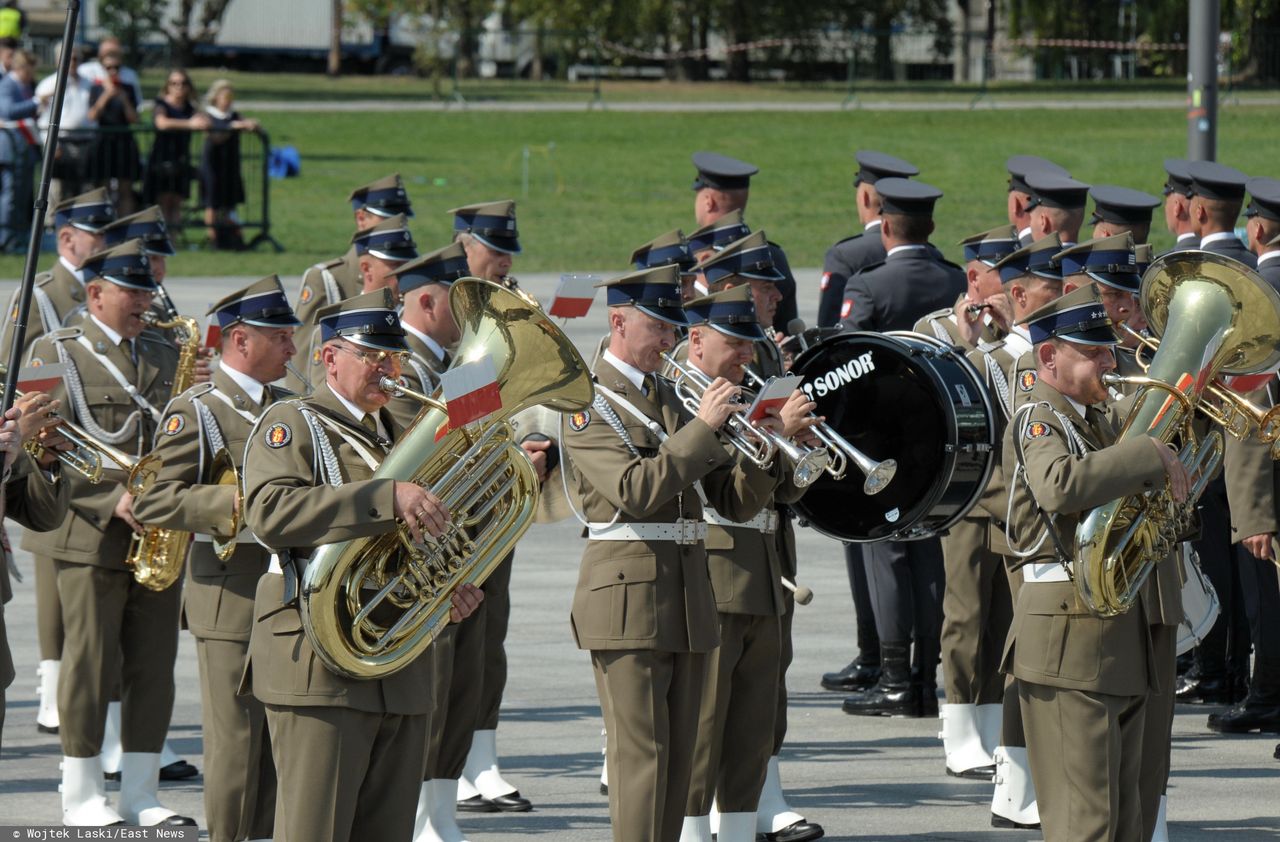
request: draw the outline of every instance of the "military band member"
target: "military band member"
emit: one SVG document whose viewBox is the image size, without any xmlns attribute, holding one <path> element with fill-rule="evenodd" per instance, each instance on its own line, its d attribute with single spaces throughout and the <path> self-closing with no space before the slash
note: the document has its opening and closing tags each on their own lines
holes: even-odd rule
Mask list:
<svg viewBox="0 0 1280 842">
<path fill-rule="evenodd" d="M 713 798 L 718 814 L 717 838 L 722 842 L 753 841 L 757 832 L 756 810 L 775 742 L 772 729 L 762 727 L 773 719 L 778 707 L 781 652 L 780 616 L 788 610 L 782 583 L 785 575 L 777 536 L 779 516 L 773 502 L 795 502 L 805 491 L 793 482 L 789 464 L 775 460 L 773 497 L 759 515 L 744 524 L 728 520 L 708 504 L 703 511 L 708 531 L 706 542 L 712 588 L 719 614 L 720 646 L 710 654 L 702 698 L 692 779 L 682 837 L 687 841 L 710 839 Z M 745 366 L 753 363 L 754 345 L 769 342 L 757 319 L 748 287 L 742 285 L 689 302 L 685 308 L 691 324 L 686 363 L 712 380 L 718 376 L 741 385 Z M 783 435 L 794 436 L 812 423 L 813 404 L 798 390 L 782 409 Z"/>
<path fill-rule="evenodd" d="M 571 620 L 578 647 L 590 651 L 607 732 L 610 812 L 615 840 L 674 840 L 679 836 L 690 782 L 700 702 L 709 653 L 719 644 L 715 603 L 707 570 L 699 481 L 707 499 L 721 515 L 741 523 L 758 514 L 775 482 L 768 471 L 737 465 L 716 433 L 736 408 L 738 388 L 719 378 L 704 391 L 696 418 L 689 415 L 668 381 L 653 376 L 676 341 L 675 326 L 687 324 L 681 305 L 677 266 L 671 265 L 626 274 L 607 283 L 611 343 L 594 368 L 598 394 L 593 406 L 568 418 L 565 446 L 574 466 L 589 538 L 573 602 Z"/>
<path fill-rule="evenodd" d="M 1191 198 L 1189 212 L 1194 230 L 1199 240 L 1198 248 L 1232 258 L 1252 268 L 1256 265 L 1256 257 L 1234 233 L 1237 219 L 1240 215 L 1246 188 L 1247 176 L 1234 168 L 1212 161 L 1193 161 L 1187 166 L 1191 179 Z"/>
<path fill-rule="evenodd" d="M 696 225 L 703 227 L 735 212 L 744 212 L 749 199 L 750 179 L 760 171 L 752 164 L 721 154 L 702 151 L 693 154 L 692 161 L 697 172 L 692 188 L 695 194 L 694 211 Z M 776 312 L 766 327 L 766 332 L 785 334 L 791 321 L 798 317 L 795 280 L 784 251 L 776 243 L 770 242 L 771 259 L 782 277 L 778 284 L 780 299 Z"/>
<path fill-rule="evenodd" d="M 1085 511 L 1123 496 L 1153 491 L 1168 480 L 1173 500 L 1185 500 L 1190 482 L 1174 452 L 1161 441 L 1141 435 L 1117 442 L 1117 419 L 1101 411 L 1108 395 L 1100 376 L 1114 368 L 1115 333 L 1094 288 L 1083 288 L 1039 309 L 1024 320 L 1031 332 L 1038 375 L 1029 400 L 1023 404 L 1006 430 L 1003 459 L 1012 497 L 1011 533 L 1026 562 L 1002 666 L 1016 677 L 1045 840 L 1145 840 L 1140 782 L 1144 719 L 1151 685 L 1147 625 L 1152 594 L 1146 589 L 1134 609 L 1106 619 L 1094 616 L 1083 606 L 1071 581 L 1077 523 Z"/>
<path fill-rule="evenodd" d="M 1041 157 L 1029 155 L 1015 155 L 1006 160 L 1008 179 L 1007 211 L 1009 222 L 1016 230 L 1020 246 L 1030 245 L 1036 238 L 1031 229 L 1032 191 L 1025 178 L 1032 172 L 1042 172 L 1060 176 L 1070 177 L 1070 173 L 1058 164 Z"/>
<path fill-rule="evenodd" d="M 1117 329 L 1128 321 L 1136 307 L 1136 296 L 1140 288 L 1141 277 L 1138 273 L 1134 238 L 1129 232 L 1092 239 L 1064 249 L 1052 258 L 1060 266 L 1064 294 L 1085 286 L 1095 287 L 1110 319 Z M 1122 362 L 1119 369 L 1121 374 L 1133 373 L 1136 368 L 1126 371 Z M 1132 359 L 1132 354 L 1125 354 L 1127 358 Z"/>
<path fill-rule="evenodd" d="M 1065 247 L 1075 244 L 1079 239 L 1079 231 L 1083 224 L 1089 185 L 1066 176 L 1040 170 L 1028 173 L 1024 180 L 1030 191 L 1028 206 L 1030 210 L 1029 229 L 1033 242 L 1042 239 L 1050 233 L 1057 233 Z"/>
<path fill-rule="evenodd" d="M 302 629 L 295 591 L 313 550 L 321 544 L 382 534 L 404 526 L 416 542 L 445 533 L 450 513 L 433 494 L 416 484 L 371 476 L 402 430 L 384 409 L 391 397 L 379 387 L 382 377 L 397 377 L 406 347 L 390 290 L 384 289 L 350 298 L 317 312 L 326 380 L 307 399 L 276 402 L 262 415 L 250 436 L 244 457 L 245 522 L 259 542 L 275 553 L 267 574 L 258 582 L 245 685 L 264 704 L 279 784 L 273 838 L 279 842 L 297 840 L 410 839 L 422 775 L 431 704 L 431 657 L 423 656 L 386 678 L 358 680 L 336 674 L 320 663 Z M 466 585 L 454 593 L 451 615 L 456 622 L 469 615 L 479 600 L 478 590 Z"/>
<path fill-rule="evenodd" d="M 267 406 L 289 394 L 270 384 L 284 376 L 286 364 L 296 351 L 291 338 L 298 323 L 278 278 L 273 274 L 227 296 L 209 310 L 221 330 L 220 361 L 209 382 L 196 385 L 169 403 L 153 452 L 162 461 L 153 486 L 134 502 L 134 516 L 144 524 L 194 533 L 185 581 L 184 608 L 185 623 L 195 638 L 201 679 L 205 777 L 205 812 L 210 838 L 218 842 L 270 838 L 274 821 L 276 779 L 262 702 L 237 692 L 247 660 L 255 589 L 267 569 L 269 553 L 248 534 L 230 534 L 239 517 L 238 485 L 218 475 L 227 465 L 217 460 L 224 455 L 242 476 L 245 446 L 254 425 Z M 230 542 L 229 556 L 221 558 L 213 541 Z"/>
<path fill-rule="evenodd" d="M 1166 158 L 1163 163 L 1166 174 L 1166 181 L 1163 189 L 1164 201 L 1163 205 L 1166 229 L 1175 236 L 1175 244 L 1169 251 L 1177 251 L 1198 247 L 1199 241 L 1190 213 L 1190 205 L 1193 192 L 1188 160 L 1177 158 Z"/>
<path fill-rule="evenodd" d="M 314 336 L 318 331 L 315 314 L 319 309 L 367 291 L 359 262 L 359 255 L 354 244 L 354 238 L 389 218 L 400 214 L 411 219 L 414 214 L 400 175 L 395 173 L 357 188 L 349 196 L 355 223 L 352 245 L 343 256 L 311 266 L 303 275 L 298 295 L 296 312 L 303 325 L 296 333 L 295 344 L 302 354 L 303 365 L 298 368 L 308 379 L 304 380 L 293 372 L 289 373 L 286 383 L 290 390 L 300 394 L 307 394 L 311 388 L 312 360 L 320 343 Z M 317 384 L 323 378 L 323 370 L 317 366 L 315 370 Z"/>
<path fill-rule="evenodd" d="M 115 212 L 104 187 L 60 201 L 53 210 L 58 259 L 51 269 L 36 276 L 22 357 L 27 360 L 31 347 L 40 336 L 63 326 L 63 322 L 71 313 L 84 305 L 86 299 L 83 261 L 102 248 L 101 229 L 114 219 Z M 54 569 L 37 558 L 34 563 L 39 648 L 37 729 L 44 733 L 58 733 L 59 720 L 57 699 L 64 629 Z M 0 324 L 0 347 L 11 348 L 20 290 L 15 291 L 5 312 L 10 316 Z"/>
<path fill-rule="evenodd" d="M 513 288 L 519 287 L 510 273 L 514 255 L 522 252 L 518 237 L 515 202 L 510 199 L 494 202 L 473 204 L 452 209 L 447 212 L 453 215 L 454 240 L 463 245 L 471 275 Z"/>
<path fill-rule="evenodd" d="M 700 295 L 694 288 L 694 282 L 698 275 L 693 269 L 697 261 L 692 252 L 689 241 L 680 229 L 675 229 L 659 236 L 639 247 L 632 252 L 630 259 L 633 268 L 637 270 L 671 264 L 679 266 L 683 300 L 687 301 Z"/>
<path fill-rule="evenodd" d="M 823 327 L 835 326 L 843 316 L 841 312 L 848 278 L 867 267 L 882 262 L 885 257 L 885 248 L 879 235 L 881 220 L 880 214 L 881 200 L 875 186 L 879 179 L 888 177 L 909 178 L 919 174 L 918 168 L 905 160 L 874 150 L 859 150 L 854 153 L 858 168 L 853 183 L 855 190 L 855 210 L 863 231 L 839 241 L 829 248 L 824 258 L 816 325 Z"/>
<path fill-rule="evenodd" d="M 977 507 L 942 538 L 945 579 L 940 642 L 944 681 L 944 701 L 940 713 L 947 774 L 989 781 L 994 773 L 993 753 L 998 742 L 1004 680 L 999 671 L 999 657 L 1012 612 L 1000 543 L 993 544 L 990 517 Z M 1002 346 L 994 328 L 1013 322 L 1013 305 L 1002 286 L 997 264 L 1019 247 L 1013 226 L 1005 224 L 964 239 L 968 290 L 951 311 L 949 320 L 940 310 L 932 318 L 954 328 L 950 344 L 967 345 L 969 335 L 990 337 L 978 340 L 988 354 Z M 974 315 L 966 311 L 970 306 L 986 307 Z M 924 325 L 917 323 L 916 332 L 928 332 Z M 977 370 L 990 376 L 981 365 Z M 990 392 L 998 403 L 997 391 Z"/>
<path fill-rule="evenodd" d="M 1256 256 L 1256 271 L 1275 289 L 1280 293 L 1280 179 L 1266 178 L 1251 178 L 1248 183 L 1248 189 L 1252 199 L 1245 213 L 1248 218 L 1246 226 L 1249 246 Z"/>
<path fill-rule="evenodd" d="M 928 240 L 934 229 L 933 217 L 936 201 L 943 195 L 941 190 L 922 182 L 896 178 L 878 180 L 876 186 L 881 198 L 881 236 L 886 252 L 884 262 L 866 267 L 849 279 L 845 293 L 846 305 L 840 318 L 848 330 L 906 330 L 926 313 L 952 304 L 965 288 L 965 274 L 957 265 L 935 258 Z"/>
<path fill-rule="evenodd" d="M 1112 185 L 1095 185 L 1089 188 L 1089 195 L 1094 201 L 1094 210 L 1089 221 L 1093 225 L 1092 238 L 1108 237 L 1127 232 L 1132 234 L 1134 243 L 1145 243 L 1149 241 L 1153 210 L 1162 204 L 1161 200 L 1145 192 Z"/>
<path fill-rule="evenodd" d="M 156 796 L 161 751 L 173 706 L 180 586 L 156 592 L 141 586 L 126 565 L 131 533 L 141 529 L 132 512 L 132 496 L 118 480 L 108 479 L 95 485 L 75 475 L 69 478 L 72 509 L 58 530 L 25 536 L 24 547 L 53 564 L 66 626 L 63 671 L 59 692 L 60 735 L 64 754 L 62 796 L 65 825 L 110 825 L 123 819 L 132 824 L 194 825 L 193 821 L 161 805 Z M 147 451 L 174 381 L 178 352 L 171 344 L 143 333 L 142 314 L 149 309 L 156 286 L 141 242 L 136 240 L 93 255 L 85 263 L 89 317 L 80 327 L 64 328 L 45 335 L 31 349 L 31 363 L 67 363 L 66 382 L 52 393 L 64 401 L 68 416 L 98 439 L 137 456 Z M 109 695 L 119 682 L 123 695 L 121 789 L 117 810 L 107 805 L 100 754 Z"/>
</svg>

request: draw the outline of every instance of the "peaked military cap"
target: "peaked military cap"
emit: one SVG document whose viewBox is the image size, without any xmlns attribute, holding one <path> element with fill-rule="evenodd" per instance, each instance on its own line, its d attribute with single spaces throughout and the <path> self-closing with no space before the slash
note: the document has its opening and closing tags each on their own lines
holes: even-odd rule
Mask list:
<svg viewBox="0 0 1280 842">
<path fill-rule="evenodd" d="M 407 229 L 407 218 L 400 213 L 382 220 L 374 226 L 353 236 L 352 243 L 355 247 L 357 255 L 367 254 L 390 261 L 407 261 L 416 258 L 418 254 L 411 232 Z"/>
<path fill-rule="evenodd" d="M 129 239 L 140 238 L 148 254 L 167 256 L 174 256 L 176 251 L 170 239 L 162 210 L 157 206 L 153 206 L 136 213 L 116 220 L 102 229 L 105 245 L 109 247 L 122 243 Z"/>
<path fill-rule="evenodd" d="M 608 307 L 631 306 L 652 317 L 674 325 L 687 326 L 688 321 L 682 304 L 679 269 L 673 263 L 634 271 L 596 285 L 607 289 L 606 302 Z"/>
<path fill-rule="evenodd" d="M 895 177 L 881 178 L 875 185 L 881 200 L 881 213 L 932 217 L 935 203 L 943 194 L 941 190 L 924 182 Z"/>
<path fill-rule="evenodd" d="M 1089 286 L 1074 290 L 1034 311 L 1018 323 L 1027 326 L 1033 344 L 1038 344 L 1055 337 L 1085 345 L 1116 345 L 1119 340 L 1095 287 Z"/>
<path fill-rule="evenodd" d="M 449 288 L 455 280 L 471 275 L 462 243 L 454 242 L 442 248 L 423 255 L 400 266 L 389 273 L 397 278 L 399 289 L 402 295 L 420 287 L 437 282 Z"/>
<path fill-rule="evenodd" d="M 1189 198 L 1192 194 L 1192 178 L 1190 172 L 1190 160 L 1179 158 L 1165 158 L 1163 164 L 1167 176 L 1162 195 L 1167 196 L 1173 193 L 1179 193 Z"/>
<path fill-rule="evenodd" d="M 389 217 L 399 214 L 409 217 L 415 216 L 399 172 L 354 189 L 349 197 L 353 211 L 362 209 L 383 217 Z"/>
<path fill-rule="evenodd" d="M 742 210 L 736 210 L 719 218 L 696 230 L 687 237 L 691 254 L 710 248 L 719 250 L 730 244 L 739 240 L 751 233 L 751 229 L 745 224 Z"/>
<path fill-rule="evenodd" d="M 1051 280 L 1062 280 L 1061 268 L 1054 261 L 1053 257 L 1063 249 L 1059 235 L 1055 232 L 1013 252 L 999 261 L 994 267 L 999 271 L 1002 284 L 1006 284 L 1024 275 L 1031 274 Z"/>
<path fill-rule="evenodd" d="M 719 153 L 701 151 L 693 154 L 692 161 L 698 172 L 692 186 L 695 191 L 705 188 L 728 190 L 748 188 L 750 177 L 758 173 L 758 168 L 751 164 Z"/>
<path fill-rule="evenodd" d="M 278 275 L 271 274 L 225 297 L 213 305 L 206 314 L 217 318 L 220 329 L 225 330 L 238 323 L 271 328 L 301 326 L 300 322 L 291 308 Z"/>
<path fill-rule="evenodd" d="M 1072 210 L 1085 208 L 1089 185 L 1067 176 L 1043 171 L 1034 171 L 1027 174 L 1025 180 L 1032 200 L 1028 204 L 1029 209 L 1041 204 L 1050 207 Z"/>
<path fill-rule="evenodd" d="M 1129 231 L 1116 235 L 1088 240 L 1059 252 L 1054 259 L 1060 264 L 1063 276 L 1083 274 L 1105 285 L 1128 292 L 1135 293 L 1139 291 L 1141 276 L 1138 269 L 1133 238 Z"/>
<path fill-rule="evenodd" d="M 855 159 L 859 166 L 854 182 L 854 187 L 864 182 L 874 186 L 880 179 L 888 177 L 909 178 L 919 174 L 919 169 L 907 161 L 881 152 L 870 150 L 858 150 L 855 154 Z"/>
<path fill-rule="evenodd" d="M 676 264 L 685 275 L 691 270 L 696 262 L 687 240 L 680 229 L 675 229 L 659 236 L 634 250 L 630 258 L 634 268 L 641 269 L 670 264 Z"/>
<path fill-rule="evenodd" d="M 389 289 L 383 288 L 353 297 L 321 309 L 316 314 L 321 330 L 322 343 L 340 338 L 367 348 L 397 352 L 408 351 L 404 331 L 397 316 L 395 299 Z"/>
<path fill-rule="evenodd" d="M 86 280 L 100 278 L 121 287 L 152 292 L 160 288 L 151 271 L 150 260 L 142 240 L 135 238 L 119 245 L 98 252 L 87 258 L 82 266 Z"/>
<path fill-rule="evenodd" d="M 1212 161 L 1191 161 L 1188 167 L 1192 182 L 1192 195 L 1197 195 L 1208 199 L 1231 200 L 1242 199 L 1246 189 L 1247 177 L 1237 169 Z"/>
<path fill-rule="evenodd" d="M 1064 168 L 1042 157 L 1030 155 L 1016 155 L 1007 159 L 1006 168 L 1009 174 L 1009 189 L 1027 193 L 1031 192 L 1025 180 L 1027 175 L 1032 172 L 1046 172 L 1069 177 L 1069 172 Z"/>
<path fill-rule="evenodd" d="M 736 338 L 762 342 L 767 338 L 759 323 L 749 285 L 740 285 L 688 301 L 684 306 L 690 326 L 706 325 L 720 333 Z"/>
<path fill-rule="evenodd" d="M 768 281 L 776 283 L 785 278 L 775 265 L 772 256 L 772 248 L 768 242 L 765 232 L 761 229 L 732 243 L 716 253 L 709 255 L 695 267 L 694 271 L 703 274 L 709 287 L 732 276 L 748 279 Z"/>
<path fill-rule="evenodd" d="M 64 199 L 55 206 L 55 229 L 68 225 L 92 233 L 97 233 L 108 224 L 115 219 L 115 210 L 105 187 L 94 189 L 70 198 Z"/>
<path fill-rule="evenodd" d="M 1135 245 L 1135 261 L 1138 268 L 1139 279 L 1141 278 L 1152 263 L 1154 256 L 1154 251 L 1152 245 L 1145 243 Z"/>
<path fill-rule="evenodd" d="M 1247 188 L 1252 199 L 1245 212 L 1246 216 L 1252 216 L 1259 215 L 1268 219 L 1280 221 L 1280 180 L 1272 178 L 1260 177 L 1248 179 Z"/>
<path fill-rule="evenodd" d="M 509 254 L 521 253 L 516 222 L 515 202 L 511 199 L 494 202 L 473 204 L 452 209 L 448 212 L 454 214 L 453 230 L 457 233 L 465 233 L 469 234 L 485 245 L 497 251 Z"/>
<path fill-rule="evenodd" d="M 990 267 L 994 267 L 999 261 L 1011 254 L 1020 247 L 1016 229 L 1011 224 L 1003 224 L 989 230 L 968 237 L 958 243 L 964 247 L 964 256 L 966 261 L 980 261 Z"/>
<path fill-rule="evenodd" d="M 1153 209 L 1161 204 L 1160 199 L 1142 191 L 1111 185 L 1095 185 L 1088 190 L 1095 204 L 1091 222 L 1096 223 L 1102 221 L 1120 224 L 1140 225 L 1151 223 Z"/>
</svg>

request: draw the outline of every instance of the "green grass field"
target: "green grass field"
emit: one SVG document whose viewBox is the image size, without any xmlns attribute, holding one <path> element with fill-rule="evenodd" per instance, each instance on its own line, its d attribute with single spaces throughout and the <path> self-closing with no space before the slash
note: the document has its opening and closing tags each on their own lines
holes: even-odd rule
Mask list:
<svg viewBox="0 0 1280 842">
<path fill-rule="evenodd" d="M 1040 154 L 1058 161 L 1084 181 L 1121 184 L 1157 193 L 1163 181 L 1162 158 L 1185 153 L 1185 121 L 1180 111 L 1089 111 L 865 112 L 652 114 L 600 112 L 564 113 L 258 113 L 276 145 L 296 145 L 302 156 L 302 176 L 272 183 L 273 232 L 287 249 L 284 254 L 184 252 L 170 262 L 172 275 L 281 274 L 290 290 L 305 267 L 344 251 L 353 226 L 345 198 L 350 188 L 392 171 L 402 172 L 418 214 L 412 225 L 421 250 L 445 245 L 452 231 L 447 209 L 460 204 L 511 197 L 519 202 L 519 228 L 524 250 L 513 271 L 623 270 L 632 248 L 673 227 L 692 228 L 691 152 L 711 148 L 755 162 L 763 170 L 754 182 L 747 220 L 785 247 L 794 267 L 819 267 L 827 246 L 856 229 L 852 203 L 853 150 L 862 146 L 891 152 L 917 163 L 924 179 L 946 191 L 938 207 L 936 241 L 953 259 L 959 256 L 956 240 L 1004 220 L 1005 158 L 1014 153 Z M 1225 109 L 1220 126 L 1219 159 L 1252 174 L 1280 175 L 1272 150 L 1280 107 L 1249 106 Z M 22 268 L 19 258 L 0 259 L 0 278 L 15 278 Z M 522 195 L 521 162 L 524 147 L 531 148 L 528 196 Z M 1154 241 L 1162 248 L 1171 240 L 1157 221 Z"/>
</svg>

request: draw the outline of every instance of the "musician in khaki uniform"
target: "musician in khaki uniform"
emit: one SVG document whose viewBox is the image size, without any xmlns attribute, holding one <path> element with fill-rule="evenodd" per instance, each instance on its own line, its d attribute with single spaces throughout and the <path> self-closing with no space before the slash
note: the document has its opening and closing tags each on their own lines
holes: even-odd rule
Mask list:
<svg viewBox="0 0 1280 842">
<path fill-rule="evenodd" d="M 1010 225 L 1000 225 L 993 229 L 970 236 L 959 243 L 964 248 L 967 288 L 952 307 L 940 309 L 921 317 L 912 328 L 914 332 L 931 335 L 943 342 L 971 350 L 979 341 L 996 342 L 1007 333 L 1011 315 L 1008 299 L 1001 286 L 999 274 L 994 268 L 995 262 L 1017 248 L 1016 233 Z"/>
<path fill-rule="evenodd" d="M 349 196 L 356 228 L 351 246 L 344 255 L 312 266 L 303 275 L 296 304 L 296 314 L 303 324 L 296 333 L 295 344 L 302 355 L 301 372 L 307 377 L 305 381 L 293 372 L 289 373 L 285 383 L 293 392 L 306 395 L 324 379 L 323 367 L 314 359 L 321 343 L 315 315 L 318 310 L 369 290 L 365 288 L 354 238 L 396 214 L 411 218 L 414 214 L 400 175 L 395 173 L 357 188 Z"/>
<path fill-rule="evenodd" d="M 790 589 L 783 591 L 784 610 L 780 617 L 780 653 L 777 700 L 773 721 L 773 746 L 756 812 L 757 831 L 768 836 L 775 842 L 804 842 L 823 836 L 823 828 L 792 809 L 785 799 L 780 778 L 780 756 L 788 725 L 786 676 L 793 658 L 792 625 L 796 603 Z M 717 253 L 705 253 L 699 264 L 692 268 L 713 292 L 739 286 L 749 286 L 757 319 L 763 331 L 769 335 L 777 306 L 782 299 L 777 284 L 783 277 L 773 263 L 774 251 L 763 231 L 757 231 L 721 247 Z M 797 576 L 797 558 L 791 510 L 783 503 L 775 501 L 780 526 L 775 534 L 782 574 L 794 583 Z M 775 341 L 755 344 L 753 368 L 763 378 L 785 375 L 788 365 Z M 718 813 L 712 812 L 712 830 L 716 829 Z"/>
<path fill-rule="evenodd" d="M 382 377 L 397 377 L 406 347 L 389 289 L 353 297 L 318 312 L 326 380 L 309 398 L 276 402 L 262 415 L 250 436 L 244 456 L 245 521 L 259 542 L 273 551 L 273 561 L 257 586 L 245 686 L 264 704 L 279 784 L 273 838 L 278 841 L 410 839 L 423 767 L 431 704 L 431 658 L 421 657 L 394 674 L 380 679 L 352 679 L 331 671 L 318 658 L 303 631 L 297 600 L 302 573 L 315 548 L 322 544 L 377 535 L 405 526 L 415 542 L 445 533 L 450 515 L 434 494 L 412 483 L 371 477 L 401 431 L 384 407 L 391 397 L 379 386 Z M 479 598 L 479 591 L 467 585 L 453 594 L 453 620 L 469 615 Z"/>
<path fill-rule="evenodd" d="M 102 228 L 112 221 L 115 213 L 104 187 L 60 201 L 54 208 L 58 260 L 51 269 L 36 276 L 22 357 L 25 361 L 34 342 L 43 335 L 62 326 L 69 314 L 83 306 L 86 298 L 84 274 L 81 267 L 85 259 L 102 249 Z M 38 731 L 58 734 L 59 723 L 57 701 L 61 656 L 64 635 L 62 614 L 57 592 L 55 570 L 37 558 L 35 564 L 37 631 L 40 652 L 37 723 Z M 8 316 L 0 325 L 0 348 L 11 349 L 20 291 L 16 289 L 5 312 Z"/>
<path fill-rule="evenodd" d="M 289 394 L 269 384 L 284 376 L 286 362 L 294 355 L 293 330 L 298 324 L 277 276 L 269 276 L 224 298 L 210 309 L 221 331 L 221 359 L 209 382 L 196 385 L 169 403 L 153 451 L 160 464 L 153 486 L 134 502 L 135 517 L 143 524 L 194 533 L 185 583 L 184 617 L 196 641 L 201 681 L 205 770 L 205 812 L 210 838 L 217 842 L 269 838 L 273 828 L 276 781 L 262 702 L 237 692 L 247 659 L 256 584 L 267 568 L 269 553 L 248 534 L 231 534 L 240 517 L 237 484 L 218 481 L 225 457 L 240 474 L 249 433 L 266 407 Z M 217 551 L 229 542 L 225 559 Z"/>
<path fill-rule="evenodd" d="M 777 535 L 779 516 L 773 502 L 792 503 L 803 495 L 805 488 L 795 484 L 791 466 L 782 455 L 776 455 L 771 469 L 775 485 L 769 503 L 750 521 L 740 524 L 723 517 L 709 504 L 702 511 L 708 525 L 706 543 L 712 586 L 719 615 L 720 647 L 709 655 L 694 760 L 694 769 L 682 838 L 688 842 L 711 838 L 710 810 L 714 799 L 719 815 L 717 838 L 723 842 L 755 840 L 756 809 L 774 746 L 774 733 L 764 726 L 776 715 L 781 674 L 781 615 L 787 610 L 782 583 L 784 574 Z M 739 286 L 688 302 L 685 309 L 691 324 L 687 364 L 710 380 L 718 376 L 741 385 L 756 344 L 769 341 L 757 319 L 748 287 Z M 812 423 L 813 405 L 798 390 L 781 410 L 785 435 L 794 435 Z"/>
<path fill-rule="evenodd" d="M 594 367 L 598 395 L 592 406 L 567 418 L 564 446 L 574 466 L 588 538 L 570 618 L 578 647 L 590 650 L 608 736 L 609 798 L 614 840 L 675 840 L 679 835 L 692 771 L 693 753 L 708 653 L 718 645 L 715 602 L 707 569 L 699 481 L 706 499 L 721 515 L 741 523 L 757 515 L 776 483 L 772 474 L 749 465 L 736 465 L 716 432 L 736 408 L 738 388 L 719 378 L 703 392 L 697 417 L 690 417 L 667 380 L 652 377 L 676 342 L 675 326 L 687 324 L 681 307 L 678 266 L 669 265 L 633 272 L 607 282 L 611 343 Z"/>
<path fill-rule="evenodd" d="M 1146 586 L 1133 609 L 1106 619 L 1094 616 L 1082 603 L 1071 580 L 1076 553 L 1076 526 L 1086 511 L 1120 497 L 1155 491 L 1168 480 L 1174 500 L 1185 500 L 1190 482 L 1175 453 L 1162 442 L 1140 435 L 1117 441 L 1118 419 L 1097 407 L 1109 398 L 1100 376 L 1114 368 L 1115 333 L 1094 288 L 1081 289 L 1045 306 L 1024 319 L 1031 333 L 1038 375 L 1029 400 L 1021 406 L 1006 430 L 1003 459 L 1012 497 L 1011 534 L 1026 563 L 1002 667 L 1016 677 L 1045 840 L 1144 840 L 1140 783 L 1146 710 L 1155 670 L 1148 628 L 1152 614 L 1152 589 Z"/>
<path fill-rule="evenodd" d="M 164 807 L 156 798 L 161 750 L 173 706 L 180 586 L 156 592 L 139 585 L 126 565 L 131 533 L 140 529 L 132 513 L 132 497 L 115 475 L 95 485 L 80 476 L 70 477 L 72 509 L 58 530 L 25 536 L 24 546 L 37 556 L 53 560 L 66 629 L 59 707 L 63 753 L 63 823 L 70 825 L 109 825 L 122 819 L 135 824 L 194 825 L 193 821 Z M 85 263 L 89 316 L 81 327 L 65 328 L 43 336 L 31 349 L 31 363 L 68 364 L 64 384 L 52 392 L 62 400 L 68 417 L 97 439 L 135 456 L 149 451 L 161 408 L 171 395 L 178 359 L 177 349 L 144 333 L 141 317 L 150 307 L 155 285 L 141 242 L 135 240 L 91 256 Z M 117 810 L 106 804 L 100 755 L 109 694 L 119 682 L 123 694 L 121 788 Z"/>
</svg>

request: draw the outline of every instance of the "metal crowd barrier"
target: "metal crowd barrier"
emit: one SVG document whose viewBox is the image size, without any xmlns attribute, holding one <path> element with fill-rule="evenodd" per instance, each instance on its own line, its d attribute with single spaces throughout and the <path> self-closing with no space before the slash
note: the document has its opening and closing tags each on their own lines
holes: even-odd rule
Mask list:
<svg viewBox="0 0 1280 842">
<path fill-rule="evenodd" d="M 186 163 L 158 161 L 152 153 L 159 132 L 150 124 L 144 125 L 65 131 L 60 137 L 50 207 L 60 198 L 106 185 L 118 199 L 128 191 L 133 195 L 132 208 L 138 210 L 157 203 L 157 181 L 175 176 L 188 184 L 187 196 L 182 205 L 182 229 L 170 232 L 179 246 L 215 246 L 206 240 L 204 209 L 201 202 L 201 157 L 208 132 L 172 133 L 185 135 Z M 40 177 L 39 147 L 32 148 L 25 135 L 30 129 L 11 124 L 0 124 L 0 251 L 25 251 L 30 225 L 34 187 Z M 284 249 L 271 233 L 270 184 L 267 169 L 270 141 L 267 132 L 239 132 L 240 150 L 238 173 L 244 189 L 244 201 L 235 206 L 235 226 L 239 229 L 246 251 L 268 243 L 277 253 Z M 25 151 L 35 149 L 15 166 L 3 152 L 5 144 L 21 159 Z M 50 226 L 54 215 L 48 214 Z"/>
</svg>

